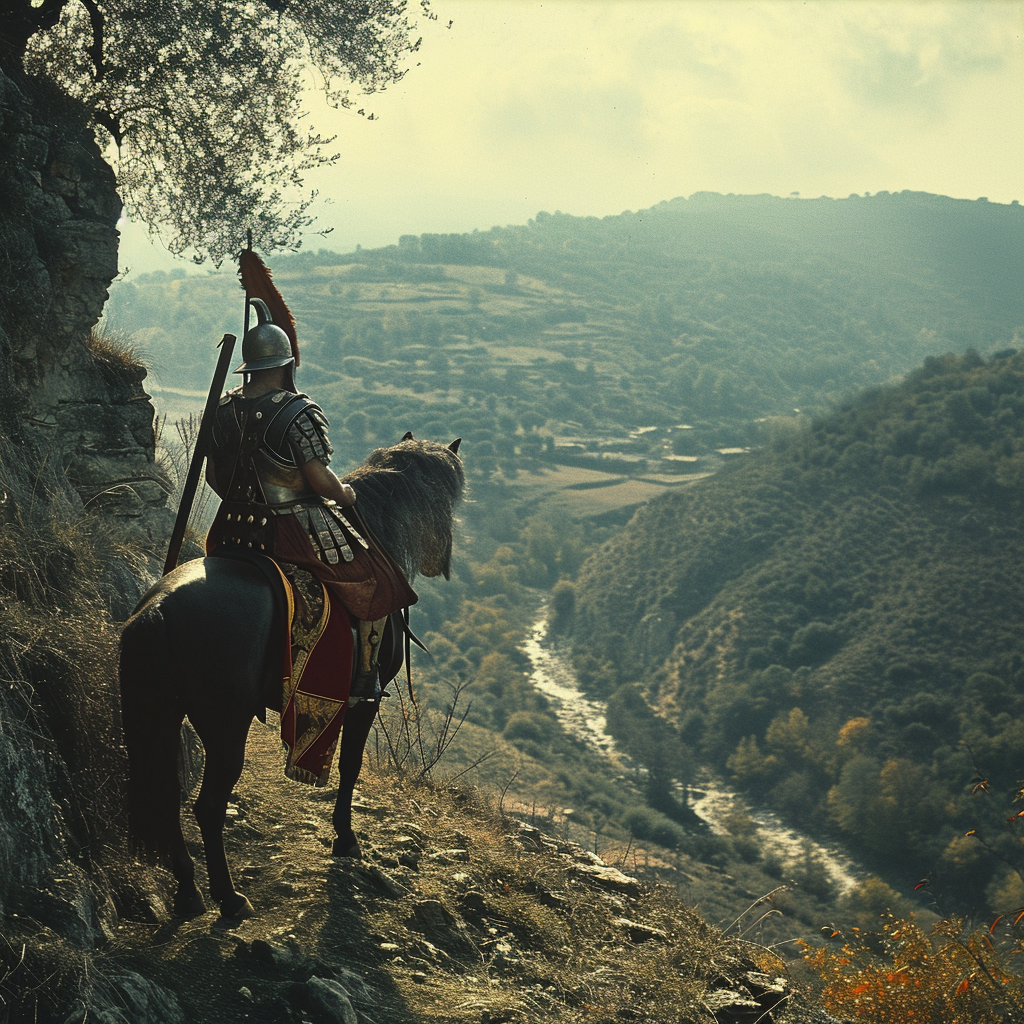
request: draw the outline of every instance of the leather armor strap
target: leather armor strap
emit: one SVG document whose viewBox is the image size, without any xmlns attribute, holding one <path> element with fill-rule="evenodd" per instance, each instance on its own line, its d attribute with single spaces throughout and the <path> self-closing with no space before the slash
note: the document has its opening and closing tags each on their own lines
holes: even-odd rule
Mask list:
<svg viewBox="0 0 1024 1024">
<path fill-rule="evenodd" d="M 239 446 L 227 494 L 230 500 L 266 503 L 266 497 L 255 463 L 255 454 L 260 453 L 284 468 L 295 469 L 299 465 L 287 447 L 286 438 L 289 427 L 306 409 L 315 410 L 322 416 L 318 406 L 304 394 L 293 395 L 282 391 L 275 391 L 244 405 L 232 403 L 232 411 L 240 432 Z"/>
</svg>

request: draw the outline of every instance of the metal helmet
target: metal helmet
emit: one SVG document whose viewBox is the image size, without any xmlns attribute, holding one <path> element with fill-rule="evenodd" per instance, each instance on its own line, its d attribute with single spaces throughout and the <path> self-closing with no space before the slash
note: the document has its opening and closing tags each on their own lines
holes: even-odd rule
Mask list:
<svg viewBox="0 0 1024 1024">
<path fill-rule="evenodd" d="M 251 298 L 248 303 L 256 310 L 258 319 L 257 325 L 249 329 L 244 336 L 242 346 L 243 363 L 233 373 L 246 373 L 288 365 L 294 363 L 290 340 L 284 330 L 274 324 L 268 307 L 262 299 Z"/>
</svg>

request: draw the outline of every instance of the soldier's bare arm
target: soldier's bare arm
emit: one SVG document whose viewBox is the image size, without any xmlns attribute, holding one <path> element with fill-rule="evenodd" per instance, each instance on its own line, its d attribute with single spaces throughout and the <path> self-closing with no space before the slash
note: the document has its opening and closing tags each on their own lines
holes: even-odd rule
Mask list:
<svg viewBox="0 0 1024 1024">
<path fill-rule="evenodd" d="M 342 482 L 330 468 L 316 457 L 302 464 L 302 469 L 305 479 L 312 489 L 325 498 L 334 500 L 340 505 L 346 506 L 355 504 L 356 500 L 355 492 L 351 486 Z"/>
</svg>

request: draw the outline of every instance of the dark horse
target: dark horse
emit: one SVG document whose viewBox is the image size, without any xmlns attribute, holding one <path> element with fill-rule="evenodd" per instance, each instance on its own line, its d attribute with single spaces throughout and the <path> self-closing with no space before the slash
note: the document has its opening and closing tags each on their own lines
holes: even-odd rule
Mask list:
<svg viewBox="0 0 1024 1024">
<path fill-rule="evenodd" d="M 234 888 L 222 844 L 227 801 L 242 771 L 247 734 L 254 715 L 263 718 L 266 695 L 280 689 L 283 634 L 275 625 L 275 595 L 261 569 L 244 560 L 212 557 L 184 563 L 159 581 L 142 598 L 122 631 L 120 669 L 123 722 L 130 769 L 129 810 L 132 834 L 141 846 L 168 858 L 178 886 L 174 902 L 175 912 L 188 917 L 205 911 L 181 829 L 177 766 L 181 725 L 186 715 L 206 749 L 201 789 L 192 808 L 202 833 L 211 896 L 225 917 L 242 919 L 253 912 L 248 900 Z M 449 446 L 408 437 L 398 445 L 374 451 L 363 465 L 344 478 L 357 491 L 357 507 L 386 550 L 412 580 L 416 574 L 449 576 L 454 507 L 462 495 L 464 476 L 456 441 Z M 336 856 L 359 856 L 358 843 L 351 826 L 351 801 L 366 742 L 380 701 L 362 701 L 347 710 L 340 747 L 338 793 L 333 815 Z"/>
</svg>

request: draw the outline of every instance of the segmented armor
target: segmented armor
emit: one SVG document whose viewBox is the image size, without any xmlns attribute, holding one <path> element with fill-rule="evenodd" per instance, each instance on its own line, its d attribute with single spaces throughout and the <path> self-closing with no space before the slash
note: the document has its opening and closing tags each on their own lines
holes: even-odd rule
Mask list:
<svg viewBox="0 0 1024 1024">
<path fill-rule="evenodd" d="M 367 543 L 334 503 L 329 504 L 307 484 L 301 466 L 315 458 L 328 465 L 333 451 L 327 432 L 329 422 L 320 407 L 305 395 L 280 390 L 252 399 L 244 398 L 240 387 L 222 396 L 213 427 L 211 453 L 216 478 L 224 500 L 211 532 L 214 544 L 249 548 L 273 555 L 274 516 L 294 516 L 309 537 L 316 558 L 329 565 L 353 561 L 352 543 L 367 548 Z"/>
<path fill-rule="evenodd" d="M 223 496 L 228 501 L 249 501 L 273 505 L 320 498 L 308 487 L 301 466 L 315 457 L 327 465 L 333 452 L 327 433 L 329 422 L 320 407 L 305 395 L 281 390 L 253 399 L 245 399 L 239 387 L 226 393 L 221 400 L 213 426 L 213 458 L 217 479 L 225 489 Z"/>
</svg>

